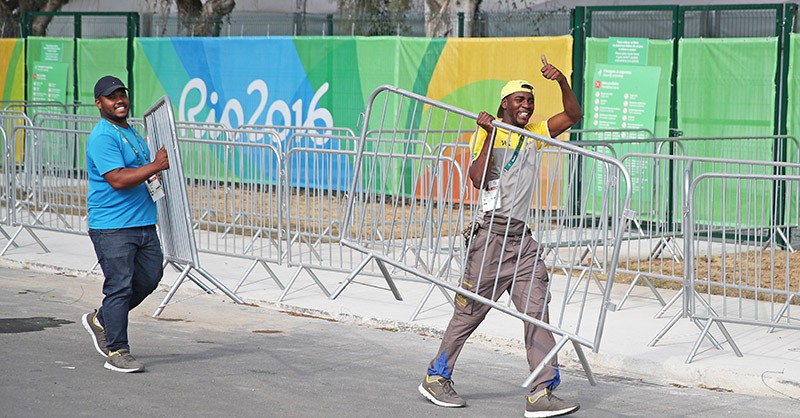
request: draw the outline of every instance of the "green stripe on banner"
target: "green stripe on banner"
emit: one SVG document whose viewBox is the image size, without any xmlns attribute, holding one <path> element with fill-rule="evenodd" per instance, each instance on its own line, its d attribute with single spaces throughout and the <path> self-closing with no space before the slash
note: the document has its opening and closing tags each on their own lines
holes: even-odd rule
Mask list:
<svg viewBox="0 0 800 418">
<path fill-rule="evenodd" d="M 6 77 L 3 92 L 2 100 L 19 100 L 23 99 L 23 94 L 22 90 L 23 80 L 22 80 L 16 76 L 23 74 L 20 70 L 23 65 L 23 57 L 25 43 L 23 39 L 14 39 L 7 42 L 15 42 L 10 55 L 6 72 Z"/>
<path fill-rule="evenodd" d="M 133 67 L 134 85 L 134 103 L 132 103 L 133 117 L 140 117 L 159 99 L 165 95 L 170 95 L 174 107 L 180 104 L 181 90 L 190 78 L 180 60 L 175 53 L 172 42 L 165 38 L 135 38 L 134 43 L 134 63 Z M 174 109 L 176 113 L 176 118 L 180 119 L 178 109 Z M 161 77 L 155 72 L 160 71 Z M 169 77 L 164 75 L 169 73 Z"/>
<path fill-rule="evenodd" d="M 327 84 L 329 90 L 319 105 L 330 109 L 333 121 L 347 121 L 346 125 L 355 125 L 351 115 L 356 115 L 364 109 L 362 86 L 360 82 L 361 73 L 358 65 L 357 46 L 357 38 L 349 37 L 294 37 L 293 41 L 296 51 L 312 89 L 316 92 L 322 86 Z M 383 59 L 383 56 L 374 56 L 375 59 Z"/>
<path fill-rule="evenodd" d="M 413 84 L 412 91 L 419 94 L 426 95 L 428 87 L 440 56 L 448 40 L 444 38 L 436 38 L 429 41 L 418 64 L 419 66 Z"/>
</svg>

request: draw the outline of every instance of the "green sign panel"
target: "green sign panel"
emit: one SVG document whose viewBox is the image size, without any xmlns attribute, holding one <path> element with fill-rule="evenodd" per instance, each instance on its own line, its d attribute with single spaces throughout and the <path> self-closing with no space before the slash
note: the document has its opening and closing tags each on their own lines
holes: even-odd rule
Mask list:
<svg viewBox="0 0 800 418">
<path fill-rule="evenodd" d="M 55 101 L 61 103 L 67 103 L 68 69 L 67 64 L 55 62 L 35 62 L 34 64 L 31 85 L 31 99 L 35 101 Z"/>
<path fill-rule="evenodd" d="M 649 40 L 645 38 L 622 38 L 610 37 L 608 47 L 608 63 L 630 65 L 638 65 L 642 66 L 647 65 Z"/>
<path fill-rule="evenodd" d="M 651 131 L 654 129 L 656 104 L 660 67 L 642 67 L 598 64 L 594 75 L 593 90 L 589 98 L 587 128 L 594 129 L 647 129 Z"/>
</svg>

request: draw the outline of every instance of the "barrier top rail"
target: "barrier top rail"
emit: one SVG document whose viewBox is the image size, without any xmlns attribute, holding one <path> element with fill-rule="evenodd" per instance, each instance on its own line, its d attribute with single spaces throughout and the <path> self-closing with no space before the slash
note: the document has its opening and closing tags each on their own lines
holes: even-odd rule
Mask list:
<svg viewBox="0 0 800 418">
<path fill-rule="evenodd" d="M 417 106 L 421 108 L 436 108 L 446 113 L 446 122 L 463 126 L 464 120 L 477 121 L 477 114 L 392 86 L 384 85 L 374 90 L 369 98 L 356 157 L 353 166 L 356 174 L 351 181 L 350 190 L 356 191 L 361 189 L 360 185 L 363 165 L 369 163 L 370 156 L 367 141 L 363 140 L 367 135 L 372 112 L 381 112 L 373 108 L 374 104 L 382 101 L 377 99 L 380 94 L 387 93 L 385 101 L 388 105 L 392 99 L 389 94 L 399 95 L 401 109 L 404 97 L 415 103 L 407 111 L 416 112 Z M 599 164 L 614 172 L 613 181 L 631 184 L 630 174 L 621 162 L 609 156 L 581 148 L 561 140 L 539 136 L 523 129 L 493 120 L 493 126 L 540 142 L 545 146 L 552 146 L 563 151 L 594 158 Z M 598 327 L 593 343 L 569 331 L 551 329 L 549 325 L 540 321 L 536 321 L 536 326 L 541 326 L 555 332 L 564 337 L 591 348 L 596 351 L 602 334 L 602 326 L 610 300 L 610 291 L 617 264 L 611 262 L 607 269 L 608 285 L 604 292 L 601 312 L 598 317 Z M 357 193 L 351 193 L 342 223 L 342 244 L 363 251 L 369 251 L 370 244 L 363 241 L 355 226 L 354 211 L 358 198 Z M 625 218 L 633 219 L 630 210 L 631 192 L 630 187 L 624 187 L 625 197 L 622 201 L 620 214 Z M 378 254 L 373 251 L 372 256 L 381 262 L 391 264 L 398 268 L 414 274 L 413 267 L 403 265 L 382 254 Z M 387 106 L 383 106 L 383 113 L 376 113 L 375 118 L 383 130 L 384 123 L 392 123 L 394 112 L 387 117 Z M 468 298 L 473 298 L 475 294 L 445 283 L 437 284 Z M 627 222 L 618 222 L 615 226 L 617 230 L 614 236 L 621 237 Z M 507 314 L 524 319 L 511 308 L 493 306 Z M 612 260 L 618 259 L 621 245 L 613 245 Z M 440 132 L 438 126 L 428 131 L 434 135 Z M 395 131 L 390 125 L 384 129 L 390 134 Z M 393 156 L 404 161 L 406 156 L 402 154 Z M 433 281 L 423 273 L 417 272 L 422 277 Z M 378 252 L 385 248 L 371 247 Z M 423 157 L 414 153 L 414 159 Z M 378 194 L 383 195 L 387 193 L 385 189 Z M 399 105 L 392 100 L 391 106 Z M 464 132 L 476 129 L 470 128 Z M 476 299 L 482 302 L 492 302 Z"/>
<path fill-rule="evenodd" d="M 537 135 L 508 124 L 497 121 L 492 121 L 493 126 L 524 136 L 530 136 L 547 145 L 560 147 L 574 153 L 585 154 L 618 168 L 625 178 L 626 182 L 630 185 L 630 177 L 627 171 L 620 161 L 603 154 L 584 149 L 569 142 Z M 440 102 L 412 92 L 388 85 L 381 85 L 375 89 L 368 99 L 368 103 L 372 103 L 379 94 L 385 91 L 391 92 L 427 104 L 433 104 L 453 114 L 477 121 L 478 114 Z M 359 148 L 355 151 L 361 151 L 354 162 L 356 168 L 361 165 L 361 153 L 366 145 L 366 141 L 359 141 Z M 344 228 L 349 229 L 349 224 L 352 216 L 350 204 L 343 218 Z M 358 185 L 355 176 L 351 184 L 351 190 L 356 190 Z M 365 123 L 362 129 L 362 138 L 367 137 L 367 124 Z M 629 189 L 625 201 L 625 208 L 627 208 L 631 197 Z M 368 107 L 365 120 L 369 120 L 369 116 L 372 109 Z"/>
</svg>

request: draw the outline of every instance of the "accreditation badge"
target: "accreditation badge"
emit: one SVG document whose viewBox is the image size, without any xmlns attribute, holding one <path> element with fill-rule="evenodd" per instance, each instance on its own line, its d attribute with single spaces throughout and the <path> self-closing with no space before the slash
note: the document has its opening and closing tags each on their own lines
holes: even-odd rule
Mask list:
<svg viewBox="0 0 800 418">
<path fill-rule="evenodd" d="M 145 182 L 149 193 L 153 202 L 157 201 L 165 196 L 161 181 L 160 180 L 158 175 L 154 174 Z"/>
<path fill-rule="evenodd" d="M 483 212 L 488 212 L 499 209 L 502 207 L 499 190 L 499 178 L 494 180 L 490 180 L 486 189 L 483 191 L 481 199 L 482 207 Z"/>
</svg>

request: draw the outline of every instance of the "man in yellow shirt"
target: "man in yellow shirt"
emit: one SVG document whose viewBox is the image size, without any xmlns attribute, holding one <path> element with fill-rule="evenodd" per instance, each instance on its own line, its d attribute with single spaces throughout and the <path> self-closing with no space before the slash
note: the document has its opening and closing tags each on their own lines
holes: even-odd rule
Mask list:
<svg viewBox="0 0 800 418">
<path fill-rule="evenodd" d="M 550 297 L 547 291 L 548 273 L 541 256 L 541 249 L 529 232 L 527 223 L 535 187 L 537 151 L 543 145 L 530 136 L 523 136 L 492 126 L 495 120 L 547 137 L 556 137 L 581 119 L 582 110 L 565 76 L 555 67 L 547 62 L 543 54 L 541 73 L 544 78 L 558 82 L 561 90 L 563 111 L 542 122 L 529 123 L 535 105 L 533 85 L 523 80 L 511 80 L 502 88 L 496 119 L 486 112 L 480 112 L 477 119 L 478 129 L 471 140 L 472 158 L 469 173 L 473 186 L 482 190 L 482 221 L 469 246 L 465 271 L 461 287 L 488 299 L 497 300 L 504 292 L 510 292 L 512 300 L 518 310 L 533 318 L 549 321 L 547 306 Z M 461 407 L 467 404 L 453 389 L 451 376 L 457 358 L 467 339 L 483 320 L 491 307 L 457 294 L 454 313 L 443 337 L 438 353 L 430 363 L 426 376 L 418 388 L 419 392 L 436 405 L 447 407 Z M 568 414 L 578 410 L 579 404 L 557 398 L 552 392 L 561 382 L 555 355 L 531 385 L 526 401 L 525 417 L 548 417 Z M 524 338 L 530 370 L 533 371 L 556 344 L 551 332 L 525 322 Z"/>
</svg>

